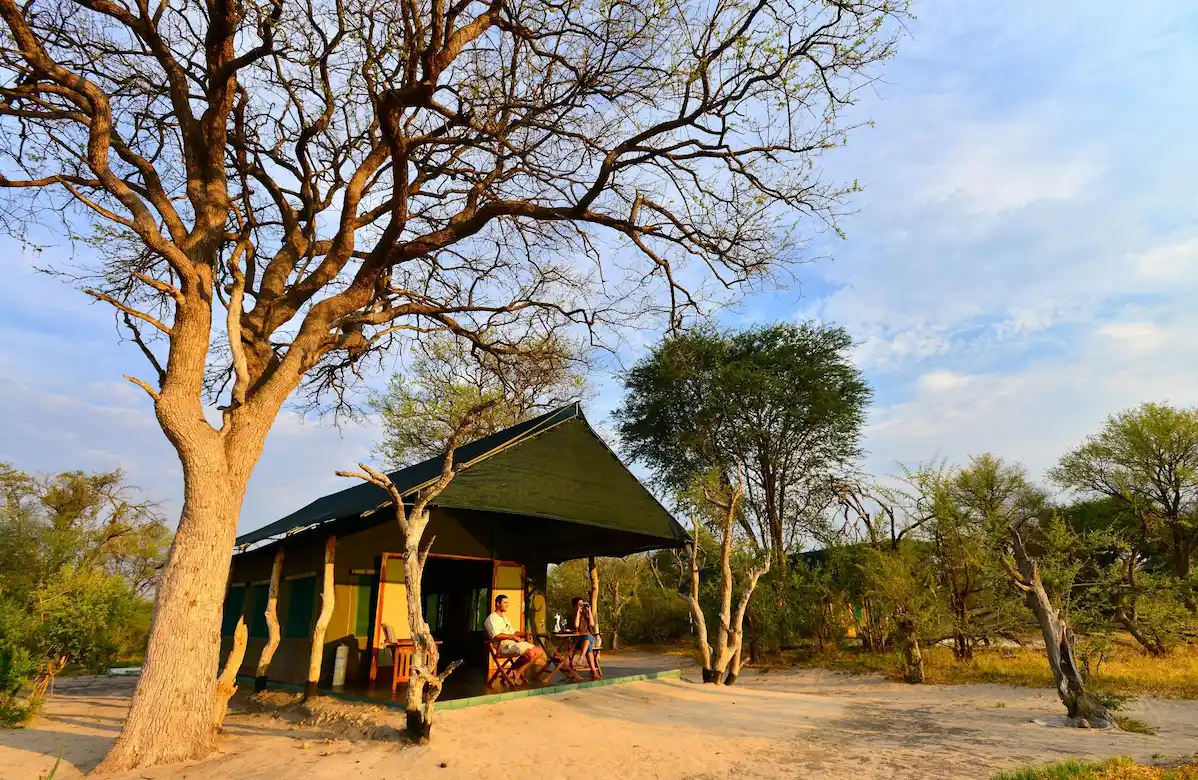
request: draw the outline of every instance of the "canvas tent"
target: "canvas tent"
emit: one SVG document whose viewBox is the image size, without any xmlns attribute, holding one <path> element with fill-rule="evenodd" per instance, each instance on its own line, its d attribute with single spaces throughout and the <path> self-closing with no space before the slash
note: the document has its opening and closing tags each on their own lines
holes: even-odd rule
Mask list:
<svg viewBox="0 0 1198 780">
<path fill-rule="evenodd" d="M 547 565 L 585 556 L 622 556 L 641 551 L 683 546 L 689 538 L 680 525 L 601 440 L 576 402 L 456 449 L 455 462 L 467 466 L 435 501 L 427 533 L 435 537 L 425 578 L 426 619 L 445 644 L 443 658 L 481 659 L 481 624 L 496 593 L 509 594 L 523 628 L 545 631 L 544 593 Z M 229 636 L 239 614 L 246 613 L 251 637 L 241 672 L 251 675 L 265 638 L 265 619 L 259 619 L 275 549 L 284 546 L 284 564 L 278 612 L 285 634 L 271 667 L 271 678 L 296 683 L 306 670 L 311 625 L 320 606 L 316 579 L 326 538 L 336 535 L 335 606 L 325 644 L 350 646 L 349 678 L 366 677 L 368 665 L 389 662 L 376 657 L 385 624 L 401 637 L 409 634 L 403 609 L 402 541 L 387 492 L 364 481 L 319 499 L 277 521 L 237 538 L 222 632 Z M 436 478 L 442 462 L 434 458 L 388 475 L 405 495 Z M 333 653 L 326 646 L 325 665 L 330 668 Z"/>
</svg>

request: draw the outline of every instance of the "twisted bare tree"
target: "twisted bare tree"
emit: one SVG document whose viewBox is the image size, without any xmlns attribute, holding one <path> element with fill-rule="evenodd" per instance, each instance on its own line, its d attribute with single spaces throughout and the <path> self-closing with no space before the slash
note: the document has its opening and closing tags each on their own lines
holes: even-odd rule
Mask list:
<svg viewBox="0 0 1198 780">
<path fill-rule="evenodd" d="M 904 0 L 677 0 L 638 4 L 616 0 L 175 0 L 0 0 L 0 225 L 32 243 L 47 218 L 63 219 L 66 235 L 95 247 L 72 273 L 93 298 L 109 304 L 153 373 L 130 380 L 145 391 L 183 466 L 184 502 L 177 535 L 158 587 L 153 632 L 127 723 L 101 768 L 111 770 L 197 757 L 213 745 L 220 600 L 245 487 L 274 420 L 296 391 L 308 404 L 345 403 L 351 382 L 396 341 L 444 331 L 497 355 L 561 328 L 601 334 L 608 324 L 638 325 L 661 313 L 673 324 L 723 290 L 733 291 L 801 257 L 798 223 L 832 224 L 849 189 L 823 180 L 817 158 L 851 129 L 841 112 L 895 47 L 892 20 L 905 14 Z"/>
</svg>

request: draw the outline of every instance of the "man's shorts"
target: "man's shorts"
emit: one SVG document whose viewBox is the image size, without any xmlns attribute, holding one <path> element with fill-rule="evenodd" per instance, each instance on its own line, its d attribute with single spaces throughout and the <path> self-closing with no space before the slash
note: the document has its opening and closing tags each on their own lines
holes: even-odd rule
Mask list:
<svg viewBox="0 0 1198 780">
<path fill-rule="evenodd" d="M 506 656 L 512 656 L 523 655 L 536 647 L 532 643 L 512 640 L 504 640 L 500 645 L 500 654 Z"/>
</svg>

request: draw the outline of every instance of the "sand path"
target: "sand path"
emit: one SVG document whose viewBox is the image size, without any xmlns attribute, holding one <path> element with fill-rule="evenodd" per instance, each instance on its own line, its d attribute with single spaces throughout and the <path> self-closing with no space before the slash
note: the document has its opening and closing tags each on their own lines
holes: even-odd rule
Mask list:
<svg viewBox="0 0 1198 780">
<path fill-rule="evenodd" d="M 988 685 L 912 686 L 824 671 L 777 671 L 760 675 L 749 671 L 734 688 L 706 686 L 684 679 L 626 684 L 442 713 L 431 746 L 400 748 L 390 742 L 327 740 L 327 732 L 261 715 L 233 714 L 219 753 L 202 762 L 130 773 L 127 778 L 178 778 L 348 780 L 352 778 L 617 778 L 819 778 L 986 777 L 994 770 L 1074 755 L 1096 758 L 1127 754 L 1139 759 L 1198 753 L 1198 702 L 1142 699 L 1127 712 L 1161 729 L 1157 736 L 1047 728 L 1030 720 L 1062 712 L 1051 691 Z M 66 682 L 44 712 L 24 731 L 0 731 L 0 779 L 33 780 L 49 769 L 61 749 L 64 759 L 56 780 L 71 780 L 95 765 L 118 730 L 133 686 L 130 680 L 95 678 Z M 398 726 L 398 712 L 381 711 Z"/>
</svg>

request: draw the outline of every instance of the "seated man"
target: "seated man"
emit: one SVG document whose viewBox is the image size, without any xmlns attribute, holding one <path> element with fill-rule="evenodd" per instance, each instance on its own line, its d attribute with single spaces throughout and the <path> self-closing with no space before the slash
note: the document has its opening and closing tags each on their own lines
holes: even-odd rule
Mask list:
<svg viewBox="0 0 1198 780">
<path fill-rule="evenodd" d="M 499 655 L 506 657 L 519 656 L 513 667 L 513 672 L 518 682 L 524 682 L 525 670 L 545 657 L 542 648 L 527 640 L 531 638 L 530 634 L 516 631 L 506 615 L 509 599 L 504 595 L 498 595 L 495 600 L 495 609 L 485 620 L 484 627 L 489 640 L 499 640 Z"/>
</svg>

